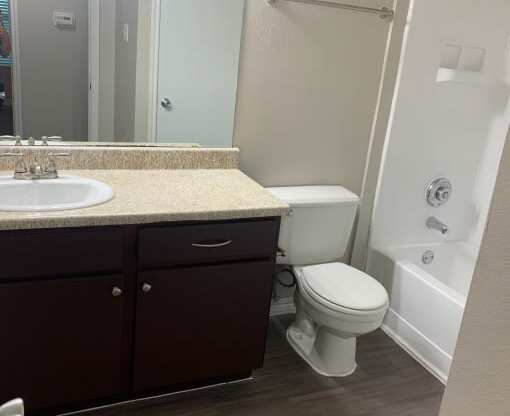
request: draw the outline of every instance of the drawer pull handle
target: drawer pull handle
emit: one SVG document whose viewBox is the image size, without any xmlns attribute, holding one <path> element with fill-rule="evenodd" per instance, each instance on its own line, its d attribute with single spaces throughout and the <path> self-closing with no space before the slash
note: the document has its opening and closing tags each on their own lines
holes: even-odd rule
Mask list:
<svg viewBox="0 0 510 416">
<path fill-rule="evenodd" d="M 148 284 L 149 283 L 144 283 L 142 286 L 142 290 L 144 293 L 148 293 L 151 292 L 152 288 L 152 285 Z"/>
<path fill-rule="evenodd" d="M 225 247 L 230 245 L 234 242 L 231 240 L 227 240 L 227 241 L 216 243 L 196 243 L 192 244 L 193 247 L 198 248 L 216 248 Z"/>
</svg>

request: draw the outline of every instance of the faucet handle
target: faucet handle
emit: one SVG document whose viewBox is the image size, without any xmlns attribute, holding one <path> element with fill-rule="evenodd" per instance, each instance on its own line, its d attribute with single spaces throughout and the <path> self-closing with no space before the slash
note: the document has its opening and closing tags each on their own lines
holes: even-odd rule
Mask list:
<svg viewBox="0 0 510 416">
<path fill-rule="evenodd" d="M 24 159 L 24 155 L 21 153 L 0 153 L 0 158 L 17 158 L 16 164 L 15 167 L 15 176 L 18 175 L 24 174 L 28 172 L 27 166 Z"/>
<path fill-rule="evenodd" d="M 72 157 L 71 153 L 62 152 L 60 153 L 49 153 L 48 156 L 48 162 L 46 167 L 46 171 L 47 173 L 57 175 L 57 170 L 55 162 L 54 162 L 53 158 L 58 157 Z"/>
</svg>

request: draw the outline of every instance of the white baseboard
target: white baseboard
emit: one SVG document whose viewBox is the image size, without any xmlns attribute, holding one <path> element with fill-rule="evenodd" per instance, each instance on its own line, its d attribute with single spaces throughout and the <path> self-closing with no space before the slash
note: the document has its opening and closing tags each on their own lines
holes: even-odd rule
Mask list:
<svg viewBox="0 0 510 416">
<path fill-rule="evenodd" d="M 449 369 L 451 364 L 452 358 L 413 326 L 391 309 L 390 309 L 383 325 L 381 329 L 403 349 L 422 365 L 422 366 L 444 384 L 447 382 Z"/>
<path fill-rule="evenodd" d="M 293 314 L 296 312 L 295 307 L 293 302 L 293 298 L 283 298 L 276 302 L 274 300 L 271 305 L 270 316 L 277 316 L 282 315 Z"/>
</svg>

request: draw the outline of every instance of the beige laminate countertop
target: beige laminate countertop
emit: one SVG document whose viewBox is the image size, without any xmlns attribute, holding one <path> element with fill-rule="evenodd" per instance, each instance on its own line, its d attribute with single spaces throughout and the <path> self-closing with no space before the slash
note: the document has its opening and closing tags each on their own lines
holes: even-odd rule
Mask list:
<svg viewBox="0 0 510 416">
<path fill-rule="evenodd" d="M 265 189 L 237 169 L 219 170 L 71 170 L 61 172 L 61 176 L 77 176 L 99 180 L 113 187 L 115 196 L 113 200 L 102 205 L 76 210 L 32 213 L 14 212 L 0 212 L 0 230 L 76 227 L 138 224 L 177 221 L 204 220 L 221 220 L 279 216 L 287 212 L 288 206 L 275 198 Z M 12 172 L 0 172 L 0 176 L 9 176 Z"/>
</svg>

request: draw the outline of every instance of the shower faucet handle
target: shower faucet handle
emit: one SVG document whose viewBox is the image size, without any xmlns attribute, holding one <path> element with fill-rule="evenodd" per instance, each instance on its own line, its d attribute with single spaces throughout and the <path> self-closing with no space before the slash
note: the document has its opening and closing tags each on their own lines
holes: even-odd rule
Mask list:
<svg viewBox="0 0 510 416">
<path fill-rule="evenodd" d="M 452 195 L 453 187 L 450 181 L 446 178 L 438 178 L 433 181 L 427 185 L 426 192 L 426 199 L 429 205 L 435 207 L 439 207 L 447 203 L 451 196 Z"/>
</svg>

